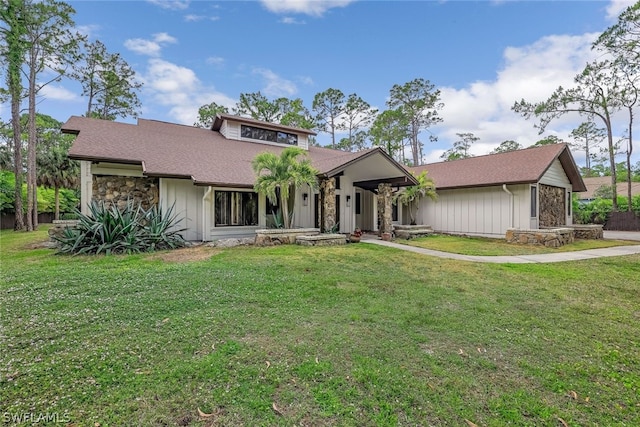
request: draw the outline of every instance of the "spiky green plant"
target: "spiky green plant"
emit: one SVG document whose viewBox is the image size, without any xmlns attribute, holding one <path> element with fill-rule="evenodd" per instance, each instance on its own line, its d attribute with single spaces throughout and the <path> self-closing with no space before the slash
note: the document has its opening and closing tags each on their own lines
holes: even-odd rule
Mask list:
<svg viewBox="0 0 640 427">
<path fill-rule="evenodd" d="M 143 209 L 140 204 L 129 200 L 121 210 L 115 205 L 108 206 L 104 202 L 92 201 L 89 205 L 89 215 L 76 211 L 79 221 L 76 227 L 66 229 L 61 237 L 54 238 L 59 242 L 59 253 L 68 254 L 111 254 L 148 252 L 164 249 L 171 249 L 184 246 L 186 242 L 180 234 L 185 229 L 174 229 L 181 220 L 173 212 L 173 206 L 166 212 L 155 206 L 147 210 Z"/>
</svg>

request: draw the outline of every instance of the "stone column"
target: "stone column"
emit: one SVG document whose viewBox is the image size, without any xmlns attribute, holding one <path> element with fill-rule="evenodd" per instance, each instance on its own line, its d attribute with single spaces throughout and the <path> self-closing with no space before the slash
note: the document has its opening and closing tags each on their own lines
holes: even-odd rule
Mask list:
<svg viewBox="0 0 640 427">
<path fill-rule="evenodd" d="M 392 189 L 390 184 L 386 183 L 382 183 L 378 185 L 378 215 L 380 219 L 380 225 L 379 234 L 386 233 L 392 233 Z"/>
<path fill-rule="evenodd" d="M 335 178 L 323 179 L 320 183 L 319 193 L 319 199 L 320 207 L 319 211 L 320 219 L 320 228 L 321 232 L 327 232 L 335 227 L 336 223 L 335 189 Z"/>
</svg>

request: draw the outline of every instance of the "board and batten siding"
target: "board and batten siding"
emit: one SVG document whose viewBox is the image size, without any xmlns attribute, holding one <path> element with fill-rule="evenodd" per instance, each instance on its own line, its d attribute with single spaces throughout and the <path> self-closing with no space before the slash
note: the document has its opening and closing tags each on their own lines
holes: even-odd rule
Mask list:
<svg viewBox="0 0 640 427">
<path fill-rule="evenodd" d="M 529 185 L 523 185 L 506 186 L 513 196 L 504 191 L 501 186 L 444 190 L 437 190 L 438 200 L 434 201 L 427 199 L 421 200 L 418 215 L 418 223 L 432 226 L 434 231 L 452 233 L 504 235 L 509 227 L 528 228 L 529 220 Z"/>
<path fill-rule="evenodd" d="M 191 241 L 198 241 L 203 240 L 202 225 L 202 200 L 207 188 L 193 185 L 192 180 L 182 179 L 176 179 L 160 178 L 160 203 L 164 213 L 173 206 L 173 213 L 183 220 L 174 228 L 180 229 L 187 228 L 182 234 L 185 239 Z"/>
</svg>

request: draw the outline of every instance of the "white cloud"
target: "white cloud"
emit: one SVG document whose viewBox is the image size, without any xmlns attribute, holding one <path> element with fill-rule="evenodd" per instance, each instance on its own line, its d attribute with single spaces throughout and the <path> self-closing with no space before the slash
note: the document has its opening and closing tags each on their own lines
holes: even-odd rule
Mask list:
<svg viewBox="0 0 640 427">
<path fill-rule="evenodd" d="M 142 39 L 142 38 L 129 39 L 124 42 L 126 48 L 138 54 L 156 57 L 160 55 L 163 45 L 177 43 L 177 39 L 171 36 L 167 33 L 159 33 L 153 34 L 153 40 Z"/>
<path fill-rule="evenodd" d="M 618 16 L 627 8 L 635 4 L 637 0 L 612 0 L 609 4 L 606 9 L 607 17 L 608 19 L 613 21 L 617 20 Z"/>
<path fill-rule="evenodd" d="M 300 21 L 293 17 L 284 17 L 278 22 L 285 24 L 298 25 L 303 25 L 307 23 L 304 20 Z"/>
<path fill-rule="evenodd" d="M 458 138 L 455 133 L 471 132 L 481 140 L 470 148 L 473 155 L 486 154 L 505 140 L 514 140 L 526 147 L 543 138 L 534 127 L 535 119 L 527 121 L 510 109 L 515 102 L 524 99 L 529 102 L 539 102 L 547 99 L 558 86 L 569 87 L 573 85 L 573 79 L 598 53 L 591 51 L 591 44 L 597 35 L 592 33 L 577 36 L 561 35 L 546 36 L 530 45 L 506 48 L 503 55 L 504 63 L 493 81 L 477 81 L 462 89 L 447 87 L 441 88 L 441 97 L 444 107 L 440 114 L 444 121 L 432 130 L 439 138 L 438 148 L 426 153 L 425 160 L 436 161 L 442 152 L 441 147 L 450 147 Z M 554 134 L 568 140 L 568 133 L 585 119 L 577 115 L 568 115 L 550 124 L 545 135 Z M 429 148 L 429 144 L 424 136 L 425 148 Z"/>
<path fill-rule="evenodd" d="M 145 85 L 144 89 L 152 98 L 154 108 L 163 107 L 168 108 L 168 114 L 179 123 L 191 125 L 196 121 L 199 106 L 213 102 L 230 108 L 236 104 L 235 100 L 211 87 L 204 86 L 193 70 L 172 63 L 161 59 L 149 59 L 148 69 L 143 77 Z"/>
<path fill-rule="evenodd" d="M 314 80 L 309 76 L 299 76 L 298 79 L 301 83 L 305 85 L 312 86 L 315 84 Z"/>
<path fill-rule="evenodd" d="M 225 61 L 226 60 L 222 57 L 214 56 L 206 58 L 206 62 L 207 64 L 216 66 L 220 67 L 220 66 L 224 65 Z"/>
<path fill-rule="evenodd" d="M 328 9 L 339 7 L 345 7 L 355 0 L 261 0 L 262 4 L 270 11 L 276 13 L 298 13 L 313 16 L 322 16 Z"/>
<path fill-rule="evenodd" d="M 270 70 L 262 68 L 257 68 L 253 70 L 253 74 L 257 74 L 263 77 L 265 81 L 265 87 L 261 90 L 267 97 L 289 97 L 295 95 L 298 91 L 296 86 L 294 83 L 279 76 Z"/>
<path fill-rule="evenodd" d="M 185 15 L 184 20 L 188 22 L 197 22 L 205 20 L 213 21 L 217 21 L 221 18 L 218 16 L 211 16 L 203 15 L 187 14 L 189 15 Z"/>
<path fill-rule="evenodd" d="M 177 39 L 169 35 L 168 33 L 163 32 L 161 33 L 157 33 L 153 34 L 154 39 L 154 43 L 155 42 L 159 44 L 166 43 L 177 43 Z"/>
<path fill-rule="evenodd" d="M 75 101 L 80 100 L 80 97 L 76 94 L 65 88 L 60 86 L 56 86 L 49 84 L 41 88 L 39 94 L 43 96 L 48 100 L 69 101 Z"/>
<path fill-rule="evenodd" d="M 191 0 L 146 0 L 150 3 L 160 7 L 164 9 L 175 10 L 183 10 L 188 8 Z"/>
</svg>

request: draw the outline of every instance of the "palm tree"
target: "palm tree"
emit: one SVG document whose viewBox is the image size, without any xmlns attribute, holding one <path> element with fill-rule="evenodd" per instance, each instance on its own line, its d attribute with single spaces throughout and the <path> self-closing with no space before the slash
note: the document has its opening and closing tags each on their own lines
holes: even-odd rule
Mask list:
<svg viewBox="0 0 640 427">
<path fill-rule="evenodd" d="M 284 228 L 292 228 L 293 222 L 289 215 L 289 195 L 295 193 L 296 187 L 306 184 L 313 188 L 317 187 L 317 171 L 307 158 L 298 161 L 298 156 L 306 156 L 306 151 L 297 147 L 287 147 L 278 156 L 270 152 L 265 152 L 257 155 L 252 162 L 253 169 L 257 176 L 254 186 L 254 191 L 266 195 L 273 205 L 279 202 L 282 210 Z"/>
<path fill-rule="evenodd" d="M 427 171 L 423 171 L 420 175 L 415 176 L 418 182 L 418 185 L 406 187 L 405 189 L 395 196 L 395 201 L 409 206 L 409 212 L 412 226 L 416 224 L 413 207 L 415 203 L 415 212 L 416 214 L 418 209 L 417 202 L 424 197 L 428 197 L 433 200 L 437 200 L 437 195 L 435 189 L 435 184 L 433 180 L 427 176 Z"/>
<path fill-rule="evenodd" d="M 42 153 L 38 160 L 38 171 L 37 184 L 49 188 L 53 188 L 55 192 L 55 214 L 54 219 L 58 221 L 60 212 L 59 193 L 60 188 L 69 188 L 77 186 L 79 181 L 79 168 L 77 163 L 69 158 L 65 150 L 61 147 L 52 147 L 49 151 Z"/>
</svg>

